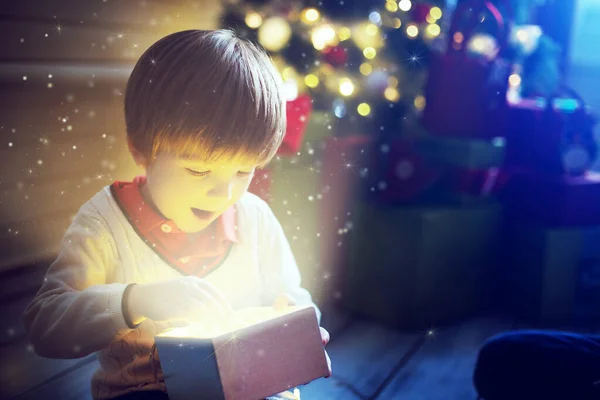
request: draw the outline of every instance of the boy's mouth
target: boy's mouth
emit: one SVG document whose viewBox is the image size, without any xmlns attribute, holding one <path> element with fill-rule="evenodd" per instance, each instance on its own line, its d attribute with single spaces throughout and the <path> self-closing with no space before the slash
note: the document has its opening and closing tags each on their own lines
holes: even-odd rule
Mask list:
<svg viewBox="0 0 600 400">
<path fill-rule="evenodd" d="M 214 216 L 215 214 L 215 212 L 203 210 L 197 208 L 193 208 L 193 206 L 191 209 L 194 214 L 200 219 L 203 220 L 207 220 Z"/>
</svg>

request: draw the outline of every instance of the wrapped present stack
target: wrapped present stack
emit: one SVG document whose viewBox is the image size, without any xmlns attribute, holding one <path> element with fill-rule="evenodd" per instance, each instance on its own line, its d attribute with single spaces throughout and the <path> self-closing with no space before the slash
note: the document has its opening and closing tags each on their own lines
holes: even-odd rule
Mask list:
<svg viewBox="0 0 600 400">
<path fill-rule="evenodd" d="M 596 157 L 596 146 L 593 134 L 595 121 L 583 100 L 573 90 L 563 90 L 562 96 L 532 99 L 518 99 L 511 104 L 511 127 L 508 139 L 507 166 L 510 172 L 503 196 L 509 219 L 509 225 L 506 236 L 508 247 L 506 265 L 512 273 L 507 304 L 519 317 L 544 324 L 585 324 L 600 318 L 600 283 L 599 276 L 600 255 L 597 244 L 600 237 L 600 174 L 588 171 Z"/>
<path fill-rule="evenodd" d="M 413 142 L 402 139 L 391 140 L 389 147 L 381 143 L 376 150 L 380 152 L 383 145 L 385 153 L 378 158 L 380 180 L 374 179 L 364 198 L 355 209 L 354 222 L 355 230 L 350 247 L 350 258 L 345 305 L 353 311 L 373 317 L 387 324 L 404 329 L 426 329 L 470 317 L 490 307 L 498 276 L 497 262 L 500 249 L 500 226 L 502 208 L 495 196 L 499 174 L 490 173 L 502 165 L 504 147 L 502 141 L 459 138 L 431 137 Z"/>
<path fill-rule="evenodd" d="M 469 318 L 488 309 L 492 304 L 499 274 L 497 261 L 500 249 L 502 207 L 495 196 L 503 180 L 502 170 L 506 144 L 492 118 L 498 118 L 504 110 L 496 101 L 496 74 L 492 73 L 498 66 L 494 61 L 473 60 L 467 57 L 464 50 L 453 41 L 460 28 L 464 43 L 468 43 L 469 30 L 457 23 L 468 16 L 477 19 L 479 14 L 468 10 L 478 7 L 499 20 L 498 41 L 502 45 L 507 33 L 503 30 L 501 17 L 490 3 L 465 1 L 459 6 L 450 29 L 448 49 L 445 54 L 434 54 L 426 88 L 427 100 L 421 123 L 427 134 L 410 132 L 381 134 L 373 147 L 373 175 L 369 177 L 365 195 L 355 212 L 355 233 L 351 244 L 350 262 L 345 303 L 349 309 L 401 329 L 428 329 Z M 500 86 L 507 84 L 507 75 L 500 80 Z M 486 87 L 488 98 L 482 95 L 481 87 Z M 454 88 L 452 93 L 445 93 L 449 87 Z M 500 75 L 506 74 L 500 67 Z"/>
</svg>

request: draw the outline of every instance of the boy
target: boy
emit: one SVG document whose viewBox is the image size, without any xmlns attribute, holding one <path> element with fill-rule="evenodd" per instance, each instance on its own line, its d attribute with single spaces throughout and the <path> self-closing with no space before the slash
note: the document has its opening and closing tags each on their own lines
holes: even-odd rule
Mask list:
<svg viewBox="0 0 600 400">
<path fill-rule="evenodd" d="M 77 358 L 97 351 L 100 367 L 92 378 L 93 399 L 167 399 L 166 388 L 152 348 L 155 335 L 166 329 L 193 321 L 215 321 L 239 308 L 266 305 L 289 301 L 315 307 L 320 321 L 320 312 L 307 291 L 300 286 L 300 275 L 282 228 L 266 203 L 247 191 L 255 169 L 268 163 L 281 143 L 285 129 L 285 104 L 281 93 L 278 73 L 262 49 L 226 30 L 212 31 L 189 30 L 168 35 L 151 46 L 139 59 L 128 81 L 125 98 L 125 115 L 129 149 L 136 163 L 145 170 L 145 176 L 137 176 L 133 182 L 116 182 L 104 188 L 81 208 L 65 234 L 57 260 L 50 266 L 43 285 L 25 312 L 24 322 L 36 352 L 44 357 Z M 328 343 L 329 334 L 321 328 L 323 343 Z"/>
</svg>

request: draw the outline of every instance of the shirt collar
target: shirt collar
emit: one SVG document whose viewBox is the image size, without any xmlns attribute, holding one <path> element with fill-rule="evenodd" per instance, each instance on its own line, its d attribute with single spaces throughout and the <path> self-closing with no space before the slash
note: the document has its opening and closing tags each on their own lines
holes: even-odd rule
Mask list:
<svg viewBox="0 0 600 400">
<path fill-rule="evenodd" d="M 166 234 L 175 233 L 184 233 L 176 225 L 173 221 L 168 219 L 163 216 L 143 199 L 141 192 L 141 188 L 146 182 L 146 176 L 136 176 L 132 182 L 116 181 L 112 184 L 112 190 L 121 206 L 128 215 L 130 221 L 135 224 L 138 231 L 143 232 L 148 232 L 158 227 Z M 233 206 L 222 213 L 213 224 L 214 234 L 216 238 L 238 243 L 238 238 L 236 224 L 235 207 Z"/>
</svg>

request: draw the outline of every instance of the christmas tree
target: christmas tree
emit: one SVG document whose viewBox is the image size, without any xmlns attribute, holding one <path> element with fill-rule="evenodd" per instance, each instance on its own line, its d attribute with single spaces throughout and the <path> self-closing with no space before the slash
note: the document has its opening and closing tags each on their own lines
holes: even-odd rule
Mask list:
<svg viewBox="0 0 600 400">
<path fill-rule="evenodd" d="M 224 8 L 222 27 L 234 29 L 239 35 L 258 42 L 270 53 L 284 80 L 287 97 L 290 101 L 303 94 L 310 95 L 315 109 L 330 112 L 337 128 L 335 134 L 376 133 L 383 131 L 398 133 L 408 130 L 412 133 L 420 130 L 418 117 L 427 102 L 423 92 L 431 51 L 443 51 L 449 42 L 445 36 L 451 15 L 458 1 L 428 0 L 399 0 L 341 1 L 223 0 Z M 505 28 L 510 30 L 510 43 L 500 54 L 493 36 L 499 33 L 491 18 L 482 17 L 480 26 L 466 45 L 471 56 L 490 57 L 499 56 L 519 65 L 512 80 L 524 95 L 535 94 L 547 95 L 556 89 L 558 82 L 558 54 L 556 46 L 538 29 L 527 26 L 520 28 L 531 21 L 533 12 L 545 0 L 507 0 L 496 2 L 505 19 L 510 22 Z"/>
<path fill-rule="evenodd" d="M 336 134 L 353 133 L 360 131 L 400 130 L 408 111 L 419 112 L 425 106 L 422 90 L 431 43 L 442 33 L 440 23 L 442 16 L 441 1 L 418 2 L 405 0 L 319 2 L 315 1 L 258 1 L 224 0 L 223 27 L 234 29 L 239 35 L 258 42 L 269 52 L 282 75 L 288 100 L 292 100 L 303 94 L 311 96 L 315 110 L 329 111 L 337 122 Z"/>
</svg>

